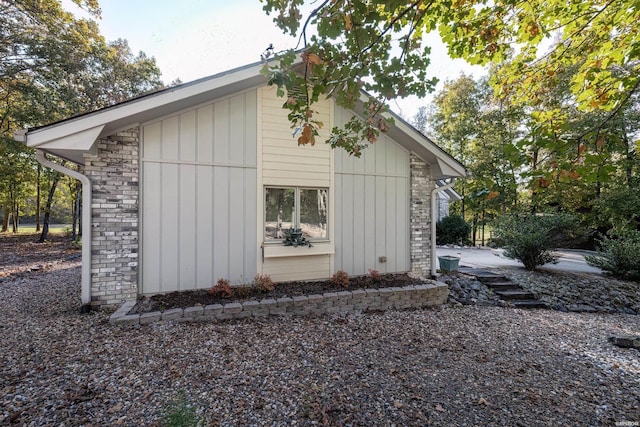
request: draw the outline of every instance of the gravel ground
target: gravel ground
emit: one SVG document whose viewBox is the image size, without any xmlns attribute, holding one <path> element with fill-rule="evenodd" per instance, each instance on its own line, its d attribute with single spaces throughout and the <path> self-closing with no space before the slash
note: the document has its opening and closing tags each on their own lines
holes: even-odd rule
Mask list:
<svg viewBox="0 0 640 427">
<path fill-rule="evenodd" d="M 361 314 L 316 318 L 275 318 L 217 323 L 162 323 L 125 330 L 108 323 L 108 312 L 79 315 L 80 271 L 77 260 L 65 260 L 32 269 L 28 262 L 0 280 L 0 425 L 161 425 L 163 413 L 182 391 L 205 425 L 351 425 L 355 426 L 424 425 L 470 426 L 487 425 L 523 426 L 576 425 L 614 425 L 621 422 L 640 423 L 640 351 L 613 347 L 606 339 L 611 335 L 640 334 L 640 316 L 596 313 L 567 313 L 549 310 L 527 311 L 496 307 L 466 306 L 427 310 Z"/>
</svg>

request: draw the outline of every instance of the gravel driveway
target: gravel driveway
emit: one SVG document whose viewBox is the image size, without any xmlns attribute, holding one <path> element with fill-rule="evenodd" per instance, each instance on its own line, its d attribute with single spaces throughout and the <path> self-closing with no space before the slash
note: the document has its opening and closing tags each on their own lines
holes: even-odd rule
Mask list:
<svg viewBox="0 0 640 427">
<path fill-rule="evenodd" d="M 372 313 L 307 319 L 279 318 L 211 324 L 159 324 L 127 330 L 108 324 L 108 313 L 78 314 L 80 271 L 77 259 L 50 263 L 33 272 L 28 264 L 0 280 L 0 425 L 161 425 L 163 412 L 182 391 L 205 425 L 350 425 L 359 426 L 422 425 L 486 426 L 615 425 L 624 421 L 629 425 L 640 422 L 640 351 L 613 347 L 606 338 L 613 334 L 640 334 L 640 316 L 533 311 L 471 306 L 400 312 Z"/>
</svg>

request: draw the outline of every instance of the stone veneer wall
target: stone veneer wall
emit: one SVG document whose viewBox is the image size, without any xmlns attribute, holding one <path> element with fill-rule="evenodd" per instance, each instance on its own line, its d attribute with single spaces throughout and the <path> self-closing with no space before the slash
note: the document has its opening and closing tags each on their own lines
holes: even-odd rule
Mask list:
<svg viewBox="0 0 640 427">
<path fill-rule="evenodd" d="M 411 272 L 422 277 L 427 277 L 431 275 L 431 249 L 430 244 L 431 228 L 430 224 L 431 216 L 431 212 L 430 196 L 435 184 L 434 180 L 430 177 L 430 166 L 414 154 L 410 154 L 410 248 Z"/>
<path fill-rule="evenodd" d="M 138 258 L 138 245 L 139 143 L 139 129 L 133 128 L 97 141 L 97 154 L 85 156 L 85 173 L 92 182 L 92 218 L 91 304 L 95 306 L 110 305 L 137 298 Z"/>
</svg>

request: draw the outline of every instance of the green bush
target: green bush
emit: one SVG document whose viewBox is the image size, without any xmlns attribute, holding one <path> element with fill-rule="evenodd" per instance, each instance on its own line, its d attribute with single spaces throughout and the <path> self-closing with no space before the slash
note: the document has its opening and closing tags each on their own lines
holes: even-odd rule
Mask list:
<svg viewBox="0 0 640 427">
<path fill-rule="evenodd" d="M 441 219 L 441 220 L 436 223 L 436 240 L 438 245 L 453 244 L 463 245 L 469 242 L 469 237 L 471 230 L 471 225 L 466 222 L 460 215 L 451 215 Z"/>
<path fill-rule="evenodd" d="M 517 260 L 523 263 L 526 269 L 532 271 L 538 266 L 551 262 L 557 262 L 556 258 L 551 251 L 566 244 L 574 238 L 574 232 L 576 228 L 574 219 L 566 214 L 545 214 L 541 215 L 531 214 L 511 214 L 498 221 L 495 225 L 493 232 L 494 243 L 504 248 L 504 255 L 509 258 Z"/>
<path fill-rule="evenodd" d="M 616 277 L 625 279 L 640 280 L 640 232 L 634 230 L 630 230 L 623 233 L 609 237 L 605 237 L 601 242 L 601 248 L 596 255 L 589 255 L 585 257 L 588 264 L 609 272 Z"/>
</svg>

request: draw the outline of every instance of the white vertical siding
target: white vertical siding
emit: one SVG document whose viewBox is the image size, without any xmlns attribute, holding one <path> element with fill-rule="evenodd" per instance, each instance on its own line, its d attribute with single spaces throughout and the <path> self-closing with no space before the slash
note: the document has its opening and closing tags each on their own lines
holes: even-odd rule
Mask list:
<svg viewBox="0 0 640 427">
<path fill-rule="evenodd" d="M 369 269 L 375 269 L 381 272 L 404 272 L 410 270 L 409 239 L 409 211 L 410 207 L 409 192 L 409 153 L 384 135 L 377 142 L 366 149 L 360 158 L 349 157 L 343 150 L 335 150 L 335 198 L 336 202 L 335 213 L 336 232 L 335 237 L 335 270 L 341 269 L 353 275 L 367 274 Z M 335 109 L 335 125 L 340 126 L 350 118 L 350 113 L 340 108 Z M 380 256 L 385 256 L 387 261 L 383 263 L 378 262 Z"/>
<path fill-rule="evenodd" d="M 258 243 L 256 237 L 257 198 L 256 187 L 257 91 L 251 91 L 173 115 L 143 126 L 142 163 L 142 253 L 141 291 L 145 294 L 210 287 L 219 278 L 226 278 L 235 283 L 251 281 L 256 272 Z"/>
</svg>

